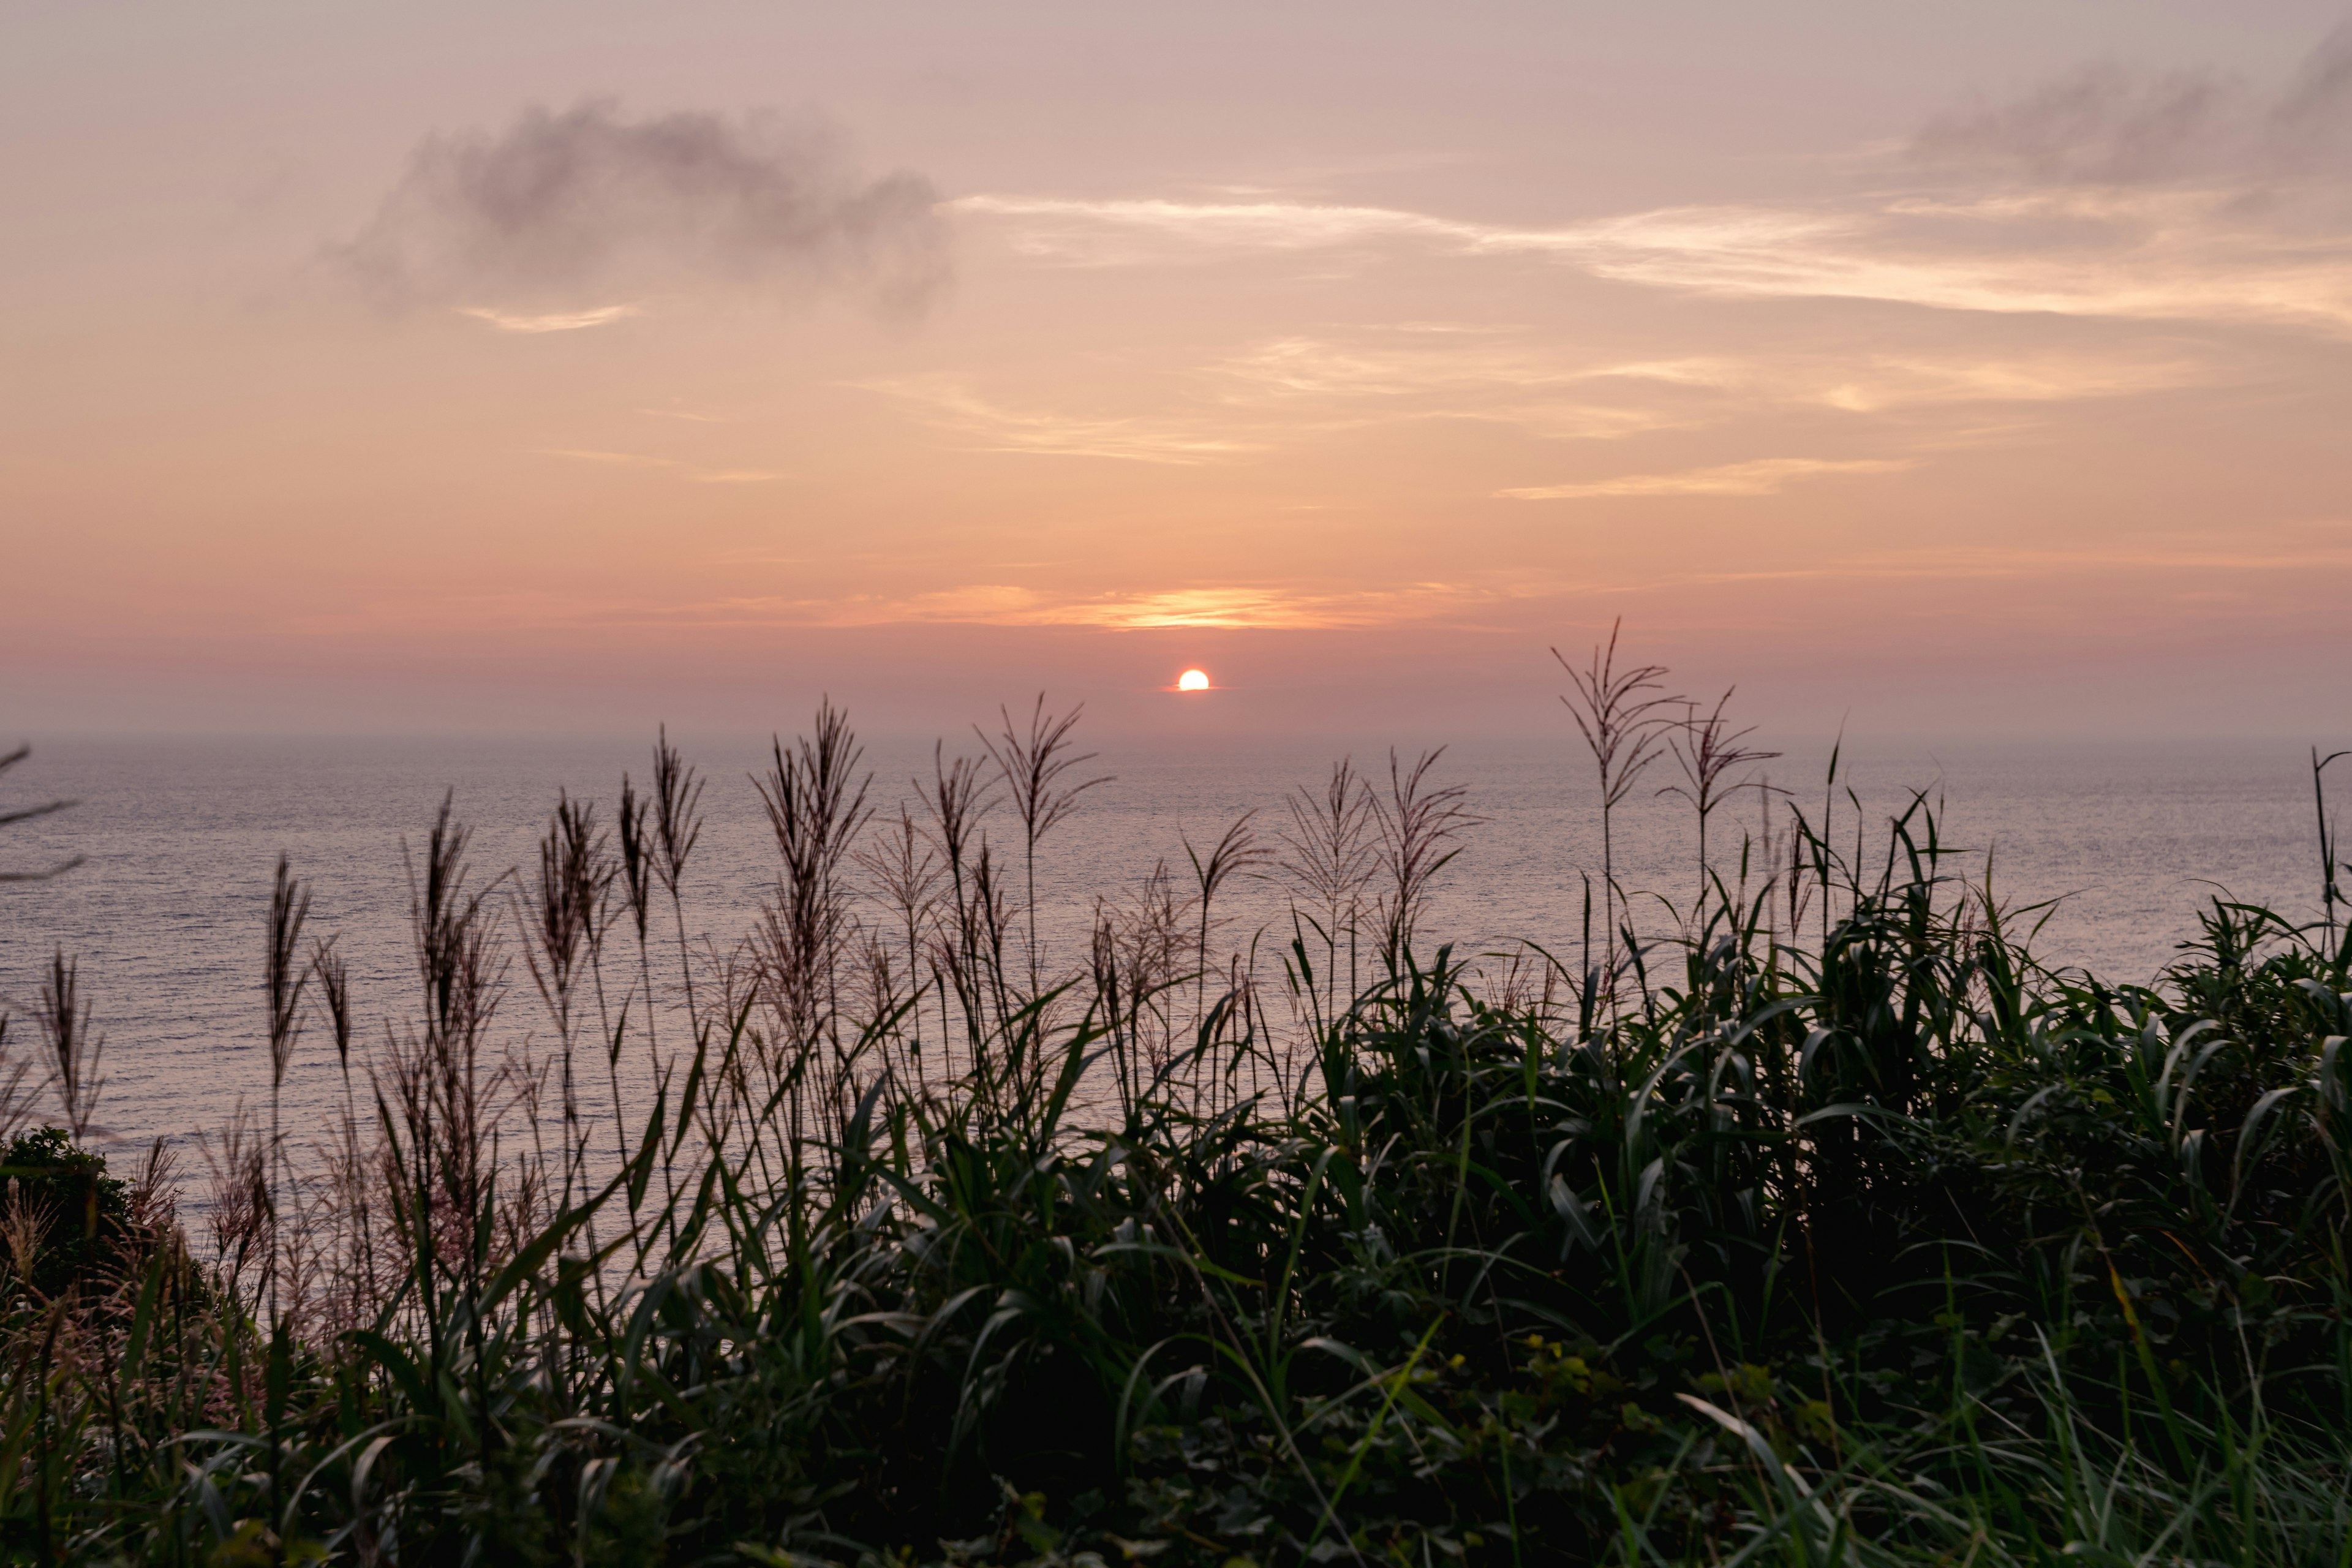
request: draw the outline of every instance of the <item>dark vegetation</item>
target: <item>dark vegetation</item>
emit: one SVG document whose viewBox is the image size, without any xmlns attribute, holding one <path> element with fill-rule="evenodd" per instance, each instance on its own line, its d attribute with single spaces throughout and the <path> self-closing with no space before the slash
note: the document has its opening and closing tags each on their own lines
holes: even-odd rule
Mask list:
<svg viewBox="0 0 2352 1568">
<path fill-rule="evenodd" d="M 118 1184 L 66 1135 L 89 1130 L 100 1044 L 61 957 L 34 1013 L 66 1127 L 9 1146 L 0 1536 L 8 1561 L 471 1563 L 2352 1563 L 2351 983 L 2324 800 L 2322 921 L 2219 900 L 2156 985 L 2122 985 L 2037 964 L 2017 912 L 1963 878 L 1925 799 L 1874 826 L 1852 796 L 1773 805 L 1771 837 L 1702 850 L 1674 904 L 1593 883 L 1580 952 L 1461 954 L 1423 929 L 1426 896 L 1471 821 L 1426 759 L 1300 794 L 1277 835 L 1250 821 L 1102 900 L 1082 951 L 1060 952 L 1034 921 L 1034 868 L 1091 775 L 1043 704 L 877 814 L 844 719 L 828 708 L 761 780 L 779 860 L 761 925 L 730 949 L 688 936 L 700 781 L 664 740 L 647 789 L 625 782 L 614 813 L 560 801 L 534 868 L 481 878 L 446 808 L 410 864 L 417 986 L 405 1006 L 362 1023 L 333 943 L 309 939 L 306 892 L 281 864 L 264 956 L 272 1103 L 208 1138 L 202 1209 L 175 1221 L 168 1161 Z M 1661 671 L 1617 667 L 1612 646 L 1570 673 L 1605 811 L 1668 777 L 1705 823 L 1761 759 L 1714 707 L 1655 703 Z M 276 1097 L 297 1051 L 333 1050 L 346 1088 L 339 1121 L 288 1132 Z M 1285 884 L 1293 917 L 1260 948 L 1221 920 L 1238 878 Z M 5 1081 L 10 1132 L 30 1114 L 22 1065 Z"/>
</svg>

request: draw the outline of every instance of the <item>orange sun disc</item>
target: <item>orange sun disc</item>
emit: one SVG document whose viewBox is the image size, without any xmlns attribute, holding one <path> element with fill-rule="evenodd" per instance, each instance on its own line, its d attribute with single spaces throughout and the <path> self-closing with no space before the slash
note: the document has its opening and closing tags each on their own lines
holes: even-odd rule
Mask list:
<svg viewBox="0 0 2352 1568">
<path fill-rule="evenodd" d="M 1203 691 L 1211 689 L 1210 678 L 1204 670 L 1192 668 L 1183 671 L 1178 678 L 1176 689 L 1186 692 Z"/>
</svg>

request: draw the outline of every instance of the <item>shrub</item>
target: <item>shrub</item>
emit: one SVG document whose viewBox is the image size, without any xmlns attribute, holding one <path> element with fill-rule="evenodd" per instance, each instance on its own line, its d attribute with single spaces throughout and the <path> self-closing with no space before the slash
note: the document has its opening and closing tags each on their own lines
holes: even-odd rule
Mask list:
<svg viewBox="0 0 2352 1568">
<path fill-rule="evenodd" d="M 107 1174 L 104 1155 L 75 1145 L 67 1131 L 51 1125 L 17 1136 L 0 1159 L 0 1237 L 5 1237 L 13 1286 L 46 1300 L 59 1297 L 74 1283 L 100 1277 L 113 1258 L 130 1219 L 128 1184 Z"/>
</svg>

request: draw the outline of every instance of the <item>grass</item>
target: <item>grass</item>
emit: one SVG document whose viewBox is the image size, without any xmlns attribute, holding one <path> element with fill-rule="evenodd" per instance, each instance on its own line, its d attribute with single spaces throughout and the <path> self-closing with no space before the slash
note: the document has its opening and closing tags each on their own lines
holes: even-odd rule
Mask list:
<svg viewBox="0 0 2352 1568">
<path fill-rule="evenodd" d="M 772 903 L 736 948 L 698 952 L 686 937 L 700 784 L 667 740 L 609 827 L 588 803 L 560 801 L 529 873 L 481 878 L 446 808 L 409 865 L 417 969 L 407 1008 L 360 1021 L 331 942 L 310 940 L 301 885 L 283 868 L 265 942 L 274 1083 L 297 1052 L 333 1048 L 346 1086 L 339 1125 L 287 1135 L 277 1107 L 211 1135 L 201 1221 L 177 1222 L 162 1157 L 97 1198 L 98 1169 L 52 1133 L 11 1153 L 0 1438 L 0 1552 L 23 1562 L 678 1563 L 2352 1563 L 2352 937 L 2217 901 L 2158 984 L 2123 986 L 2037 964 L 2020 920 L 1958 874 L 1924 800 L 1864 838 L 1793 805 L 1647 931 L 1612 885 L 1582 954 L 1460 954 L 1425 937 L 1427 887 L 1472 821 L 1424 762 L 1300 795 L 1275 843 L 1248 824 L 1102 903 L 1083 952 L 1055 952 L 1028 917 L 1036 858 L 1086 787 L 1068 719 L 1040 707 L 963 760 L 941 754 L 919 804 L 874 819 L 846 721 L 829 708 L 760 782 L 779 850 Z M 1604 786 L 1666 739 L 1706 759 L 1738 749 L 1716 706 L 1658 703 L 1614 715 Z M 37 1025 L 61 1100 L 83 1121 L 99 1082 L 88 1008 L 61 957 Z M 1286 879 L 1289 928 L 1244 932 L 1219 918 L 1218 891 L 1238 875 Z M 1587 708 L 1623 684 L 1603 656 Z M 1737 779 L 1690 780 L 1709 810 Z M 987 833 L 1008 804 L 1013 861 Z"/>
</svg>

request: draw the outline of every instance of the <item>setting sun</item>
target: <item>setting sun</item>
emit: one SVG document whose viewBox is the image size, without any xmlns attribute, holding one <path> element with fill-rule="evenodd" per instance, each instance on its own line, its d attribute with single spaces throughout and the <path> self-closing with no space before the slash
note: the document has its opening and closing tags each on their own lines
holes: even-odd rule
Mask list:
<svg viewBox="0 0 2352 1568">
<path fill-rule="evenodd" d="M 1177 690 L 1188 692 L 1208 690 L 1211 686 L 1210 679 L 1206 672 L 1198 668 L 1190 668 L 1182 672 L 1178 679 Z"/>
</svg>

